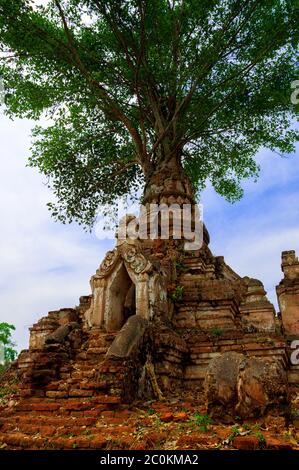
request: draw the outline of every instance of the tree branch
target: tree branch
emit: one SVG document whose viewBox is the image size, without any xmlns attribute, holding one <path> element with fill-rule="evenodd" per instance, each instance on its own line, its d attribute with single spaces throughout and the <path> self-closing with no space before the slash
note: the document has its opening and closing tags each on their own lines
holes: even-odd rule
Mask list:
<svg viewBox="0 0 299 470">
<path fill-rule="evenodd" d="M 259 64 L 262 59 L 271 48 L 272 46 L 272 41 L 262 52 L 257 58 L 248 64 L 240 71 L 233 75 L 231 79 L 237 76 L 241 79 L 247 75 Z M 232 96 L 237 95 L 238 91 L 238 87 L 234 87 L 232 91 L 226 95 L 224 99 L 215 106 L 211 110 L 203 121 L 199 124 L 198 129 L 202 128 L 211 116 L 217 112 L 220 107 L 229 100 Z M 278 31 L 274 37 L 279 37 L 279 31 Z M 213 91 L 216 90 L 214 86 Z M 225 80 L 226 83 L 229 80 Z M 189 136 L 189 139 L 193 136 Z"/>
<path fill-rule="evenodd" d="M 117 170 L 109 175 L 110 178 L 114 178 L 114 177 L 118 176 L 123 173 L 129 168 L 133 166 L 138 165 L 141 163 L 136 160 L 134 160 L 124 165 L 118 170 Z"/>
<path fill-rule="evenodd" d="M 87 80 L 92 87 L 97 89 L 100 95 L 103 100 L 108 106 L 109 110 L 115 117 L 115 118 L 123 123 L 131 135 L 135 144 L 139 156 L 143 161 L 143 144 L 139 134 L 137 130 L 133 125 L 130 120 L 121 110 L 117 104 L 109 95 L 104 87 L 96 81 L 90 77 L 89 73 L 85 67 L 76 48 L 73 36 L 68 26 L 67 21 L 59 0 L 55 0 L 55 3 L 58 9 L 68 41 L 69 47 L 73 55 L 76 64 L 78 68 Z"/>
<path fill-rule="evenodd" d="M 172 118 L 166 127 L 160 135 L 154 145 L 150 153 L 152 155 L 160 144 L 167 134 L 170 128 L 174 123 L 179 116 L 182 111 L 187 107 L 195 91 L 198 84 L 203 77 L 203 75 L 195 79 L 188 93 L 178 105 L 176 109 Z M 247 0 L 240 4 L 242 5 L 238 9 L 231 14 L 221 30 L 222 36 L 229 28 L 233 22 L 237 17 L 243 9 L 247 3 Z M 204 67 L 204 71 L 210 70 L 218 61 L 226 47 L 226 43 L 221 49 L 217 55 L 217 59 L 210 63 L 206 63 Z"/>
</svg>

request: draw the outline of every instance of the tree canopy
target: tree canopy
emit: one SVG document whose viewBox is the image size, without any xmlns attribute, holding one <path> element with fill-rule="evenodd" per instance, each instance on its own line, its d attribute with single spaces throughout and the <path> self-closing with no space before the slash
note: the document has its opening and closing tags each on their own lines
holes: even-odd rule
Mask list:
<svg viewBox="0 0 299 470">
<path fill-rule="evenodd" d="M 15 329 L 14 325 L 9 324 L 1 321 L 0 326 L 0 346 L 1 344 L 4 349 L 4 360 L 6 365 L 8 363 L 16 359 L 17 353 L 18 352 L 14 349 L 15 345 L 12 340 L 11 335 L 12 333 Z"/>
<path fill-rule="evenodd" d="M 0 38 L 1 50 L 0 69 L 6 92 L 5 103 L 8 116 L 37 119 L 46 114 L 51 118 L 49 126 L 34 128 L 34 142 L 30 163 L 46 176 L 57 200 L 49 205 L 55 218 L 64 221 L 76 220 L 87 225 L 92 224 L 99 204 L 112 204 L 118 197 L 132 193 L 148 182 L 156 168 L 161 168 L 173 154 L 178 156 L 196 191 L 200 191 L 209 179 L 217 192 L 231 201 L 241 198 L 242 190 L 240 184 L 243 178 L 258 176 L 258 167 L 254 156 L 262 146 L 281 153 L 292 153 L 298 135 L 291 126 L 297 107 L 291 103 L 291 82 L 297 79 L 298 49 L 298 3 L 292 0 L 50 0 L 45 7 L 29 0 L 0 0 Z"/>
</svg>

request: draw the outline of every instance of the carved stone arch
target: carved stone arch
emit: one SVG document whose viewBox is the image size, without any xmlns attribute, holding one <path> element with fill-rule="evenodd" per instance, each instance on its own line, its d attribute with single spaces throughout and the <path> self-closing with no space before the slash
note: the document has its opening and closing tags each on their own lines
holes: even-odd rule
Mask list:
<svg viewBox="0 0 299 470">
<path fill-rule="evenodd" d="M 143 252 L 137 241 L 129 240 L 118 240 L 117 247 L 113 250 L 108 252 L 96 273 L 91 280 L 91 284 L 93 295 L 92 304 L 90 308 L 86 313 L 86 319 L 90 327 L 97 327 L 104 328 L 108 331 L 116 331 L 122 328 L 129 316 L 136 314 L 146 319 L 150 319 L 154 314 L 154 305 L 157 301 L 157 307 L 164 311 L 168 309 L 164 299 L 164 288 L 162 280 L 157 270 Z M 153 282 L 157 277 L 161 280 Z"/>
</svg>

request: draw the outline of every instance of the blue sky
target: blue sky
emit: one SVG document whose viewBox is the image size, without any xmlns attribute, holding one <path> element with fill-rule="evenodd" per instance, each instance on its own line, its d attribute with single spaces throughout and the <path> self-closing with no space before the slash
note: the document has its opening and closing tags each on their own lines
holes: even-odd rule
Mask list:
<svg viewBox="0 0 299 470">
<path fill-rule="evenodd" d="M 79 296 L 90 293 L 89 280 L 99 265 L 106 251 L 114 245 L 113 241 L 97 239 L 94 233 L 86 233 L 76 225 L 64 226 L 52 220 L 46 206 L 51 196 L 44 184 L 44 178 L 31 168 L 26 167 L 26 161 L 30 153 L 30 132 L 33 122 L 19 120 L 11 121 L 0 113 L 0 156 L 1 162 L 0 185 L 0 214 L 1 220 L 0 243 L 0 320 L 16 324 L 15 340 L 19 350 L 28 347 L 28 328 L 50 310 L 77 305 Z M 215 255 L 224 255 L 227 263 L 242 276 L 248 275 L 259 279 L 263 282 L 272 302 L 276 302 L 275 287 L 281 279 L 280 260 L 282 250 L 296 249 L 299 253 L 299 153 L 284 159 L 268 151 L 261 151 L 257 157 L 261 167 L 261 175 L 256 183 L 248 181 L 244 184 L 245 194 L 241 201 L 232 205 L 216 194 L 210 186 L 203 193 L 204 219 L 211 236 L 211 249 Z"/>
</svg>

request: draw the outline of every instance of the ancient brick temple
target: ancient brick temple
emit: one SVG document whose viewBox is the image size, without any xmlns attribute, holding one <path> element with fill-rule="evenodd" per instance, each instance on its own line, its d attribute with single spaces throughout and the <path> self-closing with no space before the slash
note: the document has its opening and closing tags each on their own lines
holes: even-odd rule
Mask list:
<svg viewBox="0 0 299 470">
<path fill-rule="evenodd" d="M 9 416 L 10 428 L 0 431 L 0 440 L 18 448 L 18 440 L 11 428 L 13 420 L 20 425 L 22 416 L 29 421 L 31 412 L 55 413 L 59 416 L 79 412 L 91 419 L 102 412 L 114 410 L 126 403 L 153 398 L 157 400 L 186 394 L 204 402 L 207 410 L 213 417 L 229 422 L 232 417 L 238 415 L 243 419 L 263 415 L 271 409 L 280 414 L 286 413 L 289 401 L 289 388 L 299 383 L 299 366 L 291 363 L 292 343 L 299 335 L 299 263 L 294 251 L 282 252 L 283 279 L 276 290 L 281 313 L 276 314 L 260 281 L 247 277 L 242 278 L 229 267 L 221 256 L 214 257 L 209 248 L 209 235 L 205 228 L 203 246 L 197 251 L 172 250 L 169 241 L 158 240 L 154 241 L 125 239 L 117 240 L 115 249 L 108 252 L 91 281 L 92 294 L 80 298 L 79 306 L 51 312 L 31 328 L 29 349 L 22 352 L 9 371 L 5 381 L 17 376 L 16 397 L 2 412 Z"/>
</svg>

